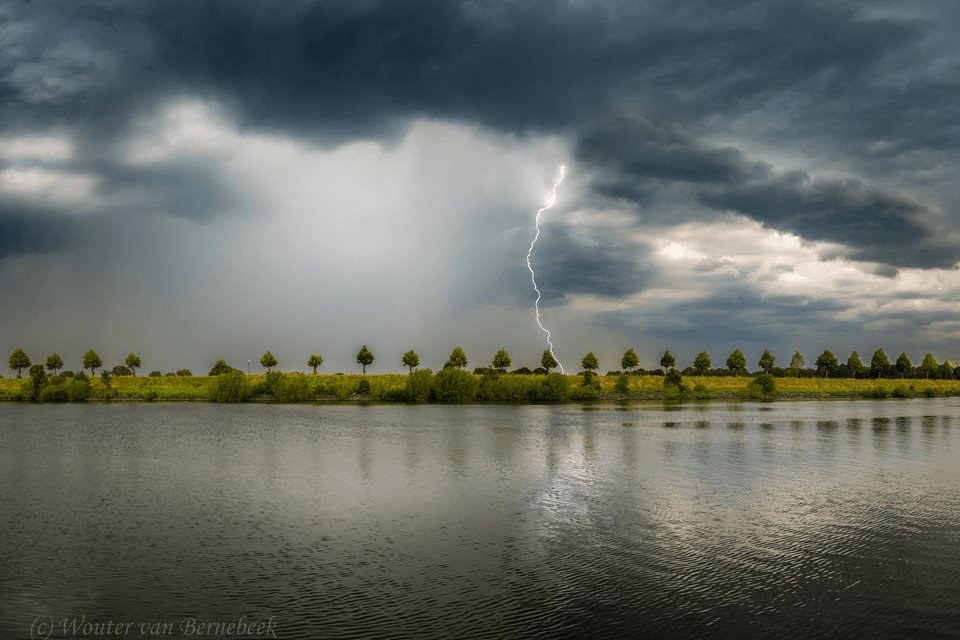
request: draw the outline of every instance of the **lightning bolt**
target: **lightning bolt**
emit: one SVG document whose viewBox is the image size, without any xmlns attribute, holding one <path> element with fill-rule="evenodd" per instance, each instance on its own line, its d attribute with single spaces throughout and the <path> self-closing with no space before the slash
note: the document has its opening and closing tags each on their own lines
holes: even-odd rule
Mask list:
<svg viewBox="0 0 960 640">
<path fill-rule="evenodd" d="M 540 316 L 539 303 L 541 299 L 541 293 L 537 285 L 535 273 L 531 263 L 531 259 L 534 248 L 540 234 L 540 217 L 543 212 L 551 208 L 555 205 L 557 198 L 557 190 L 564 178 L 565 172 L 565 165 L 561 165 L 558 179 L 554 184 L 550 193 L 546 194 L 544 201 L 544 206 L 537 211 L 535 219 L 536 233 L 530 245 L 526 258 L 526 263 L 531 275 L 531 281 L 536 294 L 535 306 L 536 320 L 539 327 L 546 335 L 546 340 L 551 354 L 558 363 L 561 373 L 564 372 L 563 365 L 556 357 L 551 339 L 551 332 L 542 324 Z"/>
</svg>

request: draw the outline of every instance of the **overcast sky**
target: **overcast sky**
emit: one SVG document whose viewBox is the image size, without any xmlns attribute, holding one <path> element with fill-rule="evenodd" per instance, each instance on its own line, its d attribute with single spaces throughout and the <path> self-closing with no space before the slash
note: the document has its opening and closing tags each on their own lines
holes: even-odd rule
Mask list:
<svg viewBox="0 0 960 640">
<path fill-rule="evenodd" d="M 0 349 L 26 348 L 36 361 L 57 350 L 72 369 L 91 346 L 111 365 L 135 350 L 149 369 L 206 371 L 217 356 L 243 368 L 270 348 L 286 370 L 305 369 L 308 353 L 322 353 L 326 372 L 355 370 L 355 352 L 366 343 L 378 357 L 371 372 L 400 370 L 400 354 L 413 347 L 427 366 L 440 367 L 454 345 L 463 345 L 472 367 L 487 363 L 500 345 L 511 351 L 515 365 L 536 366 L 545 343 L 533 316 L 534 295 L 525 262 L 536 213 L 563 163 L 568 167 L 556 207 L 545 213 L 533 261 L 544 296 L 541 314 L 569 371 L 588 349 L 599 354 L 602 370 L 618 368 L 621 351 L 633 346 L 651 369 L 667 348 L 685 365 L 703 348 L 720 364 L 734 347 L 744 349 L 752 366 L 766 347 L 785 365 L 796 348 L 811 362 L 822 348 L 868 357 L 876 349 L 960 360 L 960 234 L 957 229 L 960 194 L 960 4 L 950 1 L 881 2 L 742 0 L 219 2 L 4 2 L 0 9 Z"/>
</svg>

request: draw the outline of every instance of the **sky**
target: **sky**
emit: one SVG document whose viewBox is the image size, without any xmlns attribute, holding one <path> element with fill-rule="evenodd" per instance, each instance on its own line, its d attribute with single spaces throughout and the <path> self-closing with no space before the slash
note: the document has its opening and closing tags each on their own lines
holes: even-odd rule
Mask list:
<svg viewBox="0 0 960 640">
<path fill-rule="evenodd" d="M 377 357 L 371 372 L 399 371 L 402 352 L 415 348 L 426 366 L 441 367 L 454 345 L 463 345 L 472 367 L 487 364 L 500 346 L 512 353 L 514 366 L 536 366 L 546 343 L 534 319 L 534 293 L 524 258 L 534 233 L 534 217 L 564 164 L 568 169 L 555 207 L 545 212 L 532 260 L 543 295 L 541 314 L 561 362 L 572 371 L 589 349 L 599 355 L 601 370 L 618 369 L 620 353 L 633 347 L 647 369 L 669 348 L 682 366 L 706 349 L 718 365 L 737 347 L 754 363 L 769 348 L 785 366 L 796 349 L 810 362 L 827 347 L 843 359 L 855 348 L 866 361 L 875 349 L 960 360 L 960 234 L 957 230 L 960 199 L 960 5 L 949 0 L 902 2 L 696 0 L 241 2 L 10 2 L 0 6 L 0 351 L 23 347 L 37 362 L 55 350 L 76 370 L 85 349 L 95 348 L 109 366 L 136 351 L 146 371 L 188 368 L 203 374 L 217 357 L 259 372 L 258 357 L 269 348 L 285 370 L 305 370 L 309 353 L 322 354 L 325 372 L 354 371 L 356 350 L 367 344 Z"/>
</svg>

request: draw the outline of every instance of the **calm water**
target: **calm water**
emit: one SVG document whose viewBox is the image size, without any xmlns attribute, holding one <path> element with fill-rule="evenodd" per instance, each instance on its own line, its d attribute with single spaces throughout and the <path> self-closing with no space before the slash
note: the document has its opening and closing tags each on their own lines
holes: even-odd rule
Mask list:
<svg viewBox="0 0 960 640">
<path fill-rule="evenodd" d="M 398 637 L 623 637 L 642 633 L 652 637 L 956 637 L 960 630 L 960 399 L 941 400 L 558 407 L 102 405 L 78 406 L 0 406 L 0 637 L 28 639 L 33 621 L 87 616 L 87 621 L 144 622 L 275 620 L 277 638 Z M 125 637 L 182 637 L 141 634 L 135 625 Z"/>
</svg>

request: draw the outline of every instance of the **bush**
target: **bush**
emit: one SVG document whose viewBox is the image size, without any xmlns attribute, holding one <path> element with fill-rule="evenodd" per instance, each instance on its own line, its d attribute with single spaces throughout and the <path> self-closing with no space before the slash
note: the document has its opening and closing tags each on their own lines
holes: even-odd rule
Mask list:
<svg viewBox="0 0 960 640">
<path fill-rule="evenodd" d="M 273 382 L 272 387 L 272 392 L 277 401 L 284 403 L 304 402 L 309 396 L 309 384 L 305 375 L 300 373 L 286 375 L 280 374 L 280 377 Z"/>
<path fill-rule="evenodd" d="M 246 375 L 239 371 L 232 371 L 218 376 L 211 386 L 211 398 L 217 402 L 224 403 L 236 403 L 245 401 L 251 396 L 251 387 Z"/>
<path fill-rule="evenodd" d="M 630 390 L 629 377 L 624 374 L 620 374 L 615 384 L 615 389 L 617 393 L 624 395 L 628 394 Z"/>
<path fill-rule="evenodd" d="M 576 401 L 591 401 L 599 399 L 599 390 L 593 386 L 583 386 L 581 385 L 570 390 L 569 399 Z"/>
<path fill-rule="evenodd" d="M 149 390 L 143 394 L 143 399 L 148 402 L 154 402 L 157 400 L 158 396 L 157 392 L 154 390 Z"/>
<path fill-rule="evenodd" d="M 895 386 L 892 392 L 892 396 L 896 398 L 909 398 L 913 395 L 912 391 L 912 387 L 908 388 L 906 384 L 899 384 Z"/>
<path fill-rule="evenodd" d="M 541 382 L 539 395 L 539 399 L 545 401 L 564 401 L 568 399 L 570 394 L 570 385 L 569 381 L 565 375 L 558 373 L 549 373 Z"/>
<path fill-rule="evenodd" d="M 164 377 L 177 377 L 177 374 L 173 372 L 166 372 L 165 374 L 164 372 Z"/>
<path fill-rule="evenodd" d="M 748 385 L 746 390 L 749 397 L 758 399 L 765 398 L 771 398 L 777 396 L 776 380 L 770 373 L 761 373 L 755 377 Z"/>
<path fill-rule="evenodd" d="M 415 371 L 408 375 L 405 385 L 405 395 L 407 400 L 413 402 L 426 402 L 430 399 L 433 382 L 433 372 L 428 368 Z"/>
<path fill-rule="evenodd" d="M 371 387 L 369 382 L 366 378 L 362 378 L 358 383 L 356 392 L 361 395 L 369 395 L 371 391 Z"/>
<path fill-rule="evenodd" d="M 52 384 L 47 386 L 41 390 L 39 400 L 43 402 L 66 402 L 70 400 L 67 384 L 63 383 L 58 384 Z"/>
<path fill-rule="evenodd" d="M 890 390 L 884 386 L 879 385 L 870 390 L 864 392 L 864 396 L 870 398 L 875 398 L 879 399 L 886 398 L 890 396 Z"/>
<path fill-rule="evenodd" d="M 178 376 L 183 377 L 192 377 L 193 375 L 190 369 L 181 369 L 176 372 L 177 377 Z"/>
<path fill-rule="evenodd" d="M 83 372 L 79 372 L 73 380 L 69 380 L 64 382 L 67 391 L 68 397 L 71 402 L 82 402 L 88 400 L 91 392 L 91 387 L 89 381 Z"/>
<path fill-rule="evenodd" d="M 582 378 L 581 383 L 581 387 L 590 387 L 596 390 L 599 396 L 600 386 L 600 382 L 598 377 L 592 370 L 585 370 L 580 373 Z"/>
<path fill-rule="evenodd" d="M 458 368 L 450 367 L 442 370 L 435 375 L 433 381 L 433 395 L 438 401 L 456 403 L 474 401 L 477 396 L 479 384 L 475 376 Z"/>
<path fill-rule="evenodd" d="M 162 373 L 159 371 L 154 370 L 156 371 L 151 371 L 148 375 L 148 377 L 162 377 Z"/>
<path fill-rule="evenodd" d="M 114 366 L 110 371 L 113 376 L 129 376 L 133 374 L 133 370 L 123 364 L 119 364 Z"/>
<path fill-rule="evenodd" d="M 940 391 L 935 388 L 927 387 L 922 392 L 924 396 L 929 398 L 932 397 L 936 397 L 941 395 Z"/>
</svg>

